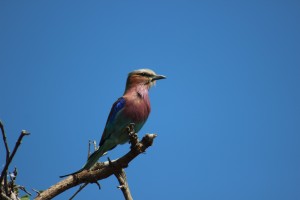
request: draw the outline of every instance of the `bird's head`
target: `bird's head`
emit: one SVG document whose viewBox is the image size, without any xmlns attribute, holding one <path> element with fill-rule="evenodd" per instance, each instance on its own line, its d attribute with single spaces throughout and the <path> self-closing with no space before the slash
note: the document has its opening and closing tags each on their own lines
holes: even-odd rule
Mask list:
<svg viewBox="0 0 300 200">
<path fill-rule="evenodd" d="M 127 90 L 130 86 L 131 87 L 138 85 L 143 85 L 147 86 L 148 89 L 154 85 L 155 85 L 156 80 L 165 79 L 166 77 L 162 75 L 157 75 L 153 70 L 147 69 L 138 69 L 140 70 L 135 70 L 129 73 L 128 76 L 126 86 Z"/>
</svg>

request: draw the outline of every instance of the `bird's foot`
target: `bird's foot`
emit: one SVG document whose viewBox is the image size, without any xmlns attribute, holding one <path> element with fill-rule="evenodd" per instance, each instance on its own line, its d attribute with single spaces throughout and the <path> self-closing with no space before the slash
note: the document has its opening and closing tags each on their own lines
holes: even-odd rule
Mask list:
<svg viewBox="0 0 300 200">
<path fill-rule="evenodd" d="M 134 144 L 138 142 L 137 132 L 136 134 L 135 132 L 135 128 L 134 130 L 135 124 L 136 123 L 131 123 L 127 126 L 127 130 L 129 138 L 129 143 Z"/>
<path fill-rule="evenodd" d="M 127 128 L 129 138 L 129 142 L 131 145 L 131 149 L 134 150 L 139 151 L 137 152 L 141 153 L 143 152 L 141 148 L 141 145 L 140 145 L 138 136 L 136 132 L 135 131 L 134 126 L 135 128 L 135 123 L 130 123 Z"/>
<path fill-rule="evenodd" d="M 135 132 L 135 128 L 134 130 L 135 126 L 135 123 L 130 123 L 127 128 L 127 130 L 130 134 L 130 132 Z"/>
</svg>

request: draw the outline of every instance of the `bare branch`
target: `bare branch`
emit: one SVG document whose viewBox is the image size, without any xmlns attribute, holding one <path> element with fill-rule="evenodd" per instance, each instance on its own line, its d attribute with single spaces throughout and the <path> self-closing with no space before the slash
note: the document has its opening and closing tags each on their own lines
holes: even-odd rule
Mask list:
<svg viewBox="0 0 300 200">
<path fill-rule="evenodd" d="M 117 178 L 119 182 L 120 186 L 117 187 L 120 189 L 121 189 L 124 196 L 125 200 L 133 200 L 132 196 L 131 195 L 129 187 L 127 181 L 126 173 L 125 173 L 124 169 L 120 169 L 119 171 L 115 173 L 115 175 Z"/>
<path fill-rule="evenodd" d="M 24 136 L 29 135 L 28 131 L 22 130 L 20 135 L 18 139 L 11 155 L 10 155 L 8 160 L 7 160 L 5 165 L 2 171 L 0 179 L 0 182 L 1 184 L 4 178 L 6 179 L 6 176 L 8 168 L 18 149 L 21 143 Z M 1 192 L 1 187 L 0 190 Z"/>
<path fill-rule="evenodd" d="M 8 160 L 10 155 L 10 151 L 8 145 L 6 137 L 6 135 L 2 121 L 0 119 L 0 126 L 2 134 L 3 140 L 5 146 L 6 152 L 6 163 Z"/>
<path fill-rule="evenodd" d="M 85 183 L 81 185 L 79 189 L 75 192 L 69 200 L 70 200 L 74 199 L 76 195 L 88 185 L 88 183 Z"/>
<path fill-rule="evenodd" d="M 6 152 L 6 163 L 8 162 L 10 154 L 9 146 L 8 145 L 5 131 L 4 126 L 1 120 L 0 121 L 0 126 L 2 134 L 3 140 L 5 146 Z M 5 178 L 4 181 L 4 188 L 6 195 L 10 194 L 8 192 L 7 179 Z M 6 177 L 7 177 L 7 169 L 4 173 L 4 177 Z M 2 178 L 0 182 L 1 184 L 2 182 Z M 0 190 L 1 192 L 1 187 Z"/>
<path fill-rule="evenodd" d="M 17 188 L 23 191 L 27 194 L 31 196 L 32 195 L 24 186 L 18 185 Z"/>
<path fill-rule="evenodd" d="M 145 151 L 148 147 L 152 145 L 154 138 L 158 135 L 154 134 L 146 134 L 143 138 L 138 144 L 139 148 L 138 149 L 133 147 L 127 154 L 120 158 L 116 160 L 112 160 L 112 165 L 107 161 L 103 163 L 97 163 L 93 169 L 89 170 L 85 170 L 77 174 L 70 176 L 63 180 L 57 183 L 41 193 L 34 200 L 46 200 L 51 199 L 65 191 L 75 186 L 79 185 L 83 183 L 94 183 L 98 181 L 106 178 L 114 174 L 122 169 L 127 167 L 130 162 L 140 154 Z"/>
<path fill-rule="evenodd" d="M 39 196 L 41 192 L 38 190 L 34 188 L 32 188 L 32 192 L 33 191 L 38 194 L 36 195 Z"/>
</svg>

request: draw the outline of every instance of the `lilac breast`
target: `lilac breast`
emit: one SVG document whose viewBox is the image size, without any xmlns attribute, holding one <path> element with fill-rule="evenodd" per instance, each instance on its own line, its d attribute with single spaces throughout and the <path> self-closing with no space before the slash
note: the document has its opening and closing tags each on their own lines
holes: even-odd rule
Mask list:
<svg viewBox="0 0 300 200">
<path fill-rule="evenodd" d="M 123 111 L 125 116 L 129 118 L 135 123 L 144 123 L 147 119 L 150 113 L 151 109 L 149 100 L 148 95 L 146 98 L 145 96 L 142 98 L 134 98 L 126 99 L 126 106 Z"/>
</svg>

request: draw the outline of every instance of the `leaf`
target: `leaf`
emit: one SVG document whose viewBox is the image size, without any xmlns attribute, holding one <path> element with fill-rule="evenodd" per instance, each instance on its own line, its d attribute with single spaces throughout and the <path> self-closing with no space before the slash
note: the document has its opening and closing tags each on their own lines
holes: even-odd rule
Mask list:
<svg viewBox="0 0 300 200">
<path fill-rule="evenodd" d="M 30 196 L 29 195 L 25 195 L 21 197 L 21 200 L 30 200 Z"/>
</svg>

